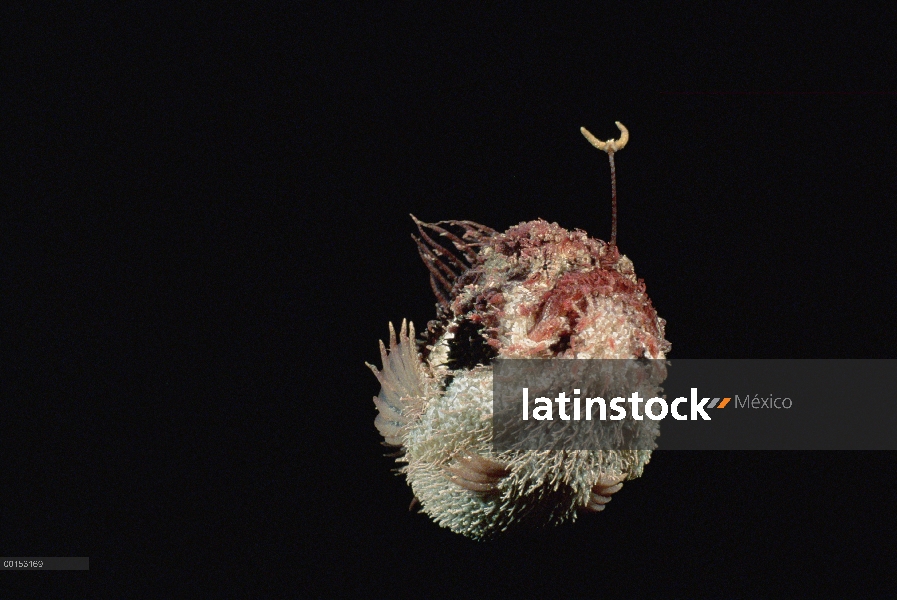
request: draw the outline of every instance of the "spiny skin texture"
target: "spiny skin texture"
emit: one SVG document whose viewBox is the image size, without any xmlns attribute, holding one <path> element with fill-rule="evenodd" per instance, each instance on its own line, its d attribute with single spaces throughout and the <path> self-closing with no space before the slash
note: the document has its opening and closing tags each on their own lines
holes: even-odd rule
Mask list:
<svg viewBox="0 0 897 600">
<path fill-rule="evenodd" d="M 416 220 L 421 236 L 415 240 L 431 274 L 431 282 L 438 301 L 438 319 L 430 323 L 425 341 L 415 342 L 413 326 L 403 323 L 397 339 L 391 325 L 389 351 L 381 344 L 382 372 L 371 366 L 382 387 L 374 401 L 379 412 L 375 423 L 387 444 L 403 449 L 404 473 L 423 509 L 437 523 L 474 539 L 486 539 L 519 524 L 557 524 L 575 519 L 579 511 L 601 511 L 625 479 L 639 477 L 650 458 L 651 450 L 589 451 L 510 451 L 496 454 L 492 448 L 492 359 L 501 358 L 663 359 L 671 346 L 664 338 L 664 320 L 658 317 L 630 261 L 615 246 L 542 220 L 520 223 L 503 234 L 466 220 L 427 224 Z M 432 238 L 440 237 L 450 242 L 442 246 Z"/>
</svg>

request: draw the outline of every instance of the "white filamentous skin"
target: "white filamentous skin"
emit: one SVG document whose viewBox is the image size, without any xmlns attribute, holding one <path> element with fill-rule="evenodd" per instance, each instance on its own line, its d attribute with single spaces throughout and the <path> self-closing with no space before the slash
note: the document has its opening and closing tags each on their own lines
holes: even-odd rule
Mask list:
<svg viewBox="0 0 897 600">
<path fill-rule="evenodd" d="M 547 525 L 577 518 L 576 508 L 588 505 L 593 486 L 603 477 L 625 473 L 638 477 L 651 454 L 647 451 L 623 456 L 618 452 L 583 451 L 565 452 L 521 452 L 491 453 L 492 425 L 491 415 L 492 369 L 487 367 L 470 371 L 456 378 L 443 396 L 432 403 L 406 436 L 408 465 L 405 469 L 410 484 L 424 511 L 442 526 L 476 539 L 484 538 L 504 529 L 525 513 L 539 507 L 547 497 L 562 495 L 564 501 L 559 503 L 553 497 L 554 513 L 542 519 Z M 472 451 L 486 457 L 510 463 L 510 475 L 500 480 L 498 495 L 482 495 L 448 482 L 443 467 L 462 453 Z"/>
</svg>

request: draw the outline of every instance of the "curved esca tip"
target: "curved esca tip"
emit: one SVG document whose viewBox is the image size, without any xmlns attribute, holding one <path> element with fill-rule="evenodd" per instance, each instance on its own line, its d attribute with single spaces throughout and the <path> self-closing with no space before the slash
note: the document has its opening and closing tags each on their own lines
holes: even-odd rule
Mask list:
<svg viewBox="0 0 897 600">
<path fill-rule="evenodd" d="M 629 139 L 629 133 L 627 128 L 617 121 L 615 123 L 621 133 L 620 138 L 616 140 L 613 139 L 604 141 L 599 140 L 583 126 L 580 130 L 583 135 L 592 145 L 601 150 L 607 152 L 615 152 L 621 150 L 625 146 Z"/>
</svg>

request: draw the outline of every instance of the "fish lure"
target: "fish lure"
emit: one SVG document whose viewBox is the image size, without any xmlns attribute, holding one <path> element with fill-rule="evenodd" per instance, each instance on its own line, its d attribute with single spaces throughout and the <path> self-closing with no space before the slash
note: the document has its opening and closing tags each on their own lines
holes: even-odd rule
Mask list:
<svg viewBox="0 0 897 600">
<path fill-rule="evenodd" d="M 664 337 L 665 321 L 658 316 L 630 260 L 618 251 L 616 240 L 616 192 L 614 154 L 626 145 L 630 133 L 617 121 L 621 137 L 603 142 L 581 127 L 585 139 L 608 154 L 611 167 L 613 214 L 610 242 L 591 238 L 582 230 L 570 231 L 541 219 L 520 223 L 503 233 L 470 221 L 423 222 L 412 216 L 420 236 L 411 235 L 430 274 L 430 283 L 437 300 L 437 317 L 418 340 L 413 324 L 403 321 L 397 335 L 390 322 L 389 348 L 380 341 L 382 371 L 369 364 L 382 387 L 374 402 L 379 413 L 374 422 L 386 445 L 397 449 L 398 472 L 405 475 L 423 512 L 442 526 L 474 539 L 487 539 L 521 524 L 554 525 L 575 520 L 580 512 L 600 512 L 626 480 L 641 476 L 652 450 L 494 451 L 492 443 L 493 360 L 497 358 L 536 359 L 664 359 L 671 345 Z"/>
</svg>

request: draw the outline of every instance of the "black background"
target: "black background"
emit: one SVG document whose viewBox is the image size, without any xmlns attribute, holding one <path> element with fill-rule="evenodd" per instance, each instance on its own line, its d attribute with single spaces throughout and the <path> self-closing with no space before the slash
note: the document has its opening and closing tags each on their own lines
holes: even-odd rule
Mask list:
<svg viewBox="0 0 897 600">
<path fill-rule="evenodd" d="M 13 331 L 5 396 L 14 433 L 5 437 L 0 546 L 7 555 L 91 556 L 91 573 L 11 574 L 0 585 L 67 586 L 67 596 L 137 597 L 147 590 L 258 597 L 348 596 L 727 597 L 837 596 L 851 589 L 882 598 L 893 593 L 895 458 L 893 453 L 656 452 L 642 479 L 628 483 L 604 512 L 571 525 L 483 544 L 466 540 L 405 509 L 413 496 L 379 446 L 371 398 L 379 388 L 363 362 L 379 362 L 376 340 L 387 336 L 386 322 L 410 318 L 421 328 L 434 315 L 434 299 L 412 241 L 410 212 L 424 220 L 469 219 L 500 229 L 539 217 L 607 239 L 611 225 L 608 160 L 578 133 L 584 125 L 602 140 L 617 136 L 616 119 L 630 128 L 631 142 L 617 157 L 620 248 L 632 259 L 666 325 L 673 358 L 881 358 L 894 356 L 895 90 L 890 50 L 895 10 L 747 8 L 676 4 L 578 8 L 345 2 L 318 9 L 299 4 L 176 10 L 135 4 L 75 9 L 9 9 L 5 49 L 13 99 L 3 112 L 14 178 L 7 181 L 4 302 Z"/>
</svg>

